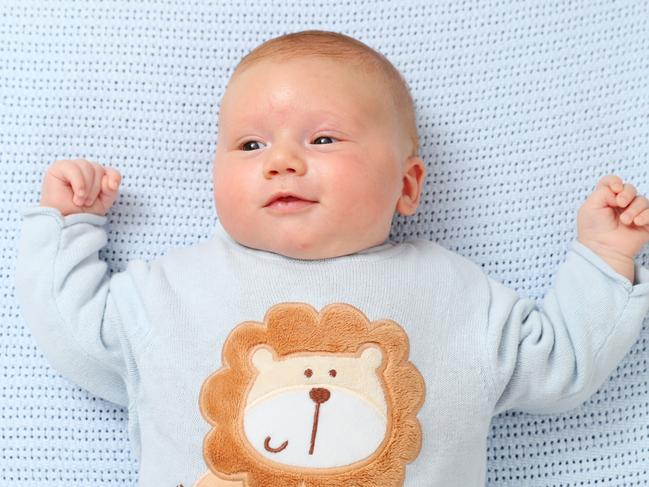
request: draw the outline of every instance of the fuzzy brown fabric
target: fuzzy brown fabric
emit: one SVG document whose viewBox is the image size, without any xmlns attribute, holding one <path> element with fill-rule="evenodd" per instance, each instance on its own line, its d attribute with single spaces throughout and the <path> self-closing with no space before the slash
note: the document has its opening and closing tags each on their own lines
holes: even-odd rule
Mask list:
<svg viewBox="0 0 649 487">
<path fill-rule="evenodd" d="M 414 460 L 421 449 L 421 428 L 416 416 L 424 401 L 425 384 L 420 373 L 408 359 L 409 347 L 407 335 L 396 322 L 386 319 L 370 322 L 360 310 L 349 304 L 333 303 L 326 306 L 319 312 L 307 303 L 288 302 L 278 304 L 268 309 L 263 322 L 247 321 L 236 326 L 227 338 L 222 351 L 222 367 L 206 379 L 202 386 L 199 400 L 201 413 L 213 427 L 204 439 L 204 460 L 214 476 L 212 485 L 237 485 L 230 483 L 218 484 L 218 478 L 230 481 L 243 481 L 243 485 L 251 487 L 340 487 L 344 486 L 381 487 L 402 486 L 406 464 Z M 264 458 L 249 444 L 243 431 L 243 414 L 247 395 L 257 374 L 250 358 L 254 348 L 262 346 L 270 348 L 280 357 L 300 352 L 317 352 L 319 356 L 356 353 L 360 347 L 368 344 L 379 346 L 383 352 L 382 364 L 377 369 L 387 404 L 388 422 L 386 436 L 378 448 L 367 458 L 342 467 L 326 468 L 306 468 L 283 465 Z"/>
</svg>

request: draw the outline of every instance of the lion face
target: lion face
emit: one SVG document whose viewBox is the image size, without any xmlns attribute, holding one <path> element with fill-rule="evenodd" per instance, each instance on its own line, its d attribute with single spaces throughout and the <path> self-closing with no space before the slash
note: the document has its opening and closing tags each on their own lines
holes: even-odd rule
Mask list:
<svg viewBox="0 0 649 487">
<path fill-rule="evenodd" d="M 247 395 L 243 419 L 244 432 L 248 441 L 254 449 L 267 459 L 287 465 L 301 467 L 324 468 L 348 465 L 370 456 L 382 444 L 387 432 L 387 405 L 378 371 L 382 361 L 381 349 L 370 344 L 356 354 L 346 356 L 338 354 L 292 354 L 280 359 L 274 358 L 272 349 L 262 346 L 251 352 L 251 361 L 257 375 Z"/>
<path fill-rule="evenodd" d="M 329 304 L 319 312 L 308 303 L 277 303 L 267 310 L 263 322 L 245 321 L 233 328 L 222 348 L 222 366 L 206 379 L 201 389 L 200 410 L 213 427 L 204 439 L 204 456 L 206 464 L 216 479 L 245 482 L 247 487 L 362 487 L 397 487 L 403 484 L 405 465 L 416 457 L 421 447 L 421 427 L 415 415 L 423 403 L 425 389 L 422 376 L 408 359 L 409 348 L 407 334 L 395 321 L 384 319 L 370 322 L 359 309 L 344 303 Z"/>
</svg>

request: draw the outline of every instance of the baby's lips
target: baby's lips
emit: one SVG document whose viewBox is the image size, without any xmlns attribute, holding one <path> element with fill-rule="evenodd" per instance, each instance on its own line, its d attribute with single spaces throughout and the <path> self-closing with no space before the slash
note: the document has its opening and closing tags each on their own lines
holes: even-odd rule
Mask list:
<svg viewBox="0 0 649 487">
<path fill-rule="evenodd" d="M 270 206 L 273 203 L 278 200 L 299 200 L 311 202 L 318 202 L 311 199 L 292 192 L 279 192 L 274 194 L 265 202 L 264 207 Z"/>
</svg>

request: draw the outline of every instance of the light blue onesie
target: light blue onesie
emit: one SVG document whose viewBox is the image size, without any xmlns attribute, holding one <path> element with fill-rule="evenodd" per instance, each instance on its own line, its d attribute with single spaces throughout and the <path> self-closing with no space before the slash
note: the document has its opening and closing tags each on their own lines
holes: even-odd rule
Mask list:
<svg viewBox="0 0 649 487">
<path fill-rule="evenodd" d="M 56 208 L 34 206 L 22 209 L 23 221 L 16 272 L 16 289 L 23 316 L 40 350 L 58 373 L 96 395 L 128 408 L 130 439 L 140 463 L 140 487 L 193 486 L 209 471 L 203 448 L 208 431 L 231 436 L 228 442 L 211 441 L 210 464 L 224 468 L 245 458 L 250 485 L 270 485 L 259 480 L 270 471 L 303 476 L 306 486 L 352 485 L 349 479 L 360 472 L 374 485 L 483 487 L 486 475 L 486 442 L 492 416 L 509 409 L 540 413 L 555 413 L 577 407 L 600 387 L 636 340 L 649 307 L 649 270 L 636 263 L 634 285 L 579 241 L 573 240 L 540 307 L 488 276 L 476 263 L 431 241 L 418 239 L 396 244 L 388 241 L 355 254 L 321 260 L 299 260 L 237 244 L 218 223 L 212 237 L 195 245 L 171 250 L 153 261 L 131 260 L 124 271 L 111 274 L 97 252 L 107 244 L 106 217 L 89 214 L 62 215 Z M 232 425 L 208 422 L 199 409 L 202 385 L 220 371 L 210 387 L 212 406 L 238 419 Z M 317 333 L 311 317 L 322 319 L 321 347 L 287 330 L 296 325 L 312 337 Z M 278 341 L 267 344 L 253 337 L 270 335 L 270 315 L 276 320 Z M 223 363 L 225 339 L 232 339 L 231 364 Z M 241 392 L 225 386 L 230 365 Z M 333 322 L 355 331 L 325 333 Z M 239 478 L 228 469 L 219 471 L 225 479 Z M 358 336 L 363 345 L 342 350 Z M 236 339 L 255 346 L 235 348 Z M 276 486 L 299 485 L 283 479 Z M 280 342 L 291 352 L 280 355 Z"/>
</svg>

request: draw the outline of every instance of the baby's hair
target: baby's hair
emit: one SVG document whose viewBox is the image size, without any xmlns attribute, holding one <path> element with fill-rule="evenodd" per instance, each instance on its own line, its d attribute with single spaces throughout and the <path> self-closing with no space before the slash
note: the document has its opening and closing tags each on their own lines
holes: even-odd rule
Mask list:
<svg viewBox="0 0 649 487">
<path fill-rule="evenodd" d="M 283 60 L 288 60 L 305 56 L 318 56 L 353 64 L 371 74 L 377 75 L 387 86 L 395 107 L 401 118 L 412 144 L 411 155 L 417 155 L 419 146 L 419 140 L 416 122 L 415 106 L 408 84 L 402 75 L 384 55 L 356 39 L 341 33 L 319 30 L 307 30 L 287 34 L 265 41 L 243 57 L 234 69 L 232 77 L 259 61 L 271 58 Z"/>
</svg>

